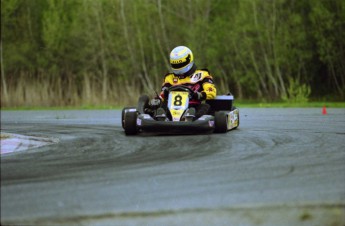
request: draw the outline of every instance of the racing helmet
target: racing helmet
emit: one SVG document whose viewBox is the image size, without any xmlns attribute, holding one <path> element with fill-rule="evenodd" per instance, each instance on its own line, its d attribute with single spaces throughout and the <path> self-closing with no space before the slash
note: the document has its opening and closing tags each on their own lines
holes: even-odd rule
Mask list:
<svg viewBox="0 0 345 226">
<path fill-rule="evenodd" d="M 173 73 L 177 75 L 181 75 L 186 73 L 187 72 L 192 68 L 194 64 L 194 60 L 192 51 L 187 47 L 183 46 L 178 46 L 173 49 L 170 54 L 170 63 Z"/>
</svg>

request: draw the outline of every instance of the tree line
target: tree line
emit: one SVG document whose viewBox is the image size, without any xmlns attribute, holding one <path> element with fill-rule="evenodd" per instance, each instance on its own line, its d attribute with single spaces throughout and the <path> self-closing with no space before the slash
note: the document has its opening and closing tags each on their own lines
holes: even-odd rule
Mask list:
<svg viewBox="0 0 345 226">
<path fill-rule="evenodd" d="M 169 53 L 175 46 L 182 45 L 188 46 L 194 52 L 195 62 L 199 68 L 208 68 L 214 78 L 219 94 L 231 91 L 238 99 L 249 99 L 259 101 L 282 101 L 299 102 L 311 100 L 344 100 L 345 88 L 345 53 L 344 49 L 345 25 L 345 1 L 341 0 L 136 0 L 1 0 L 1 106 L 55 106 L 78 105 L 119 105 L 135 103 L 139 95 L 143 93 L 153 94 L 155 90 L 159 91 L 164 76 L 169 70 Z"/>
</svg>

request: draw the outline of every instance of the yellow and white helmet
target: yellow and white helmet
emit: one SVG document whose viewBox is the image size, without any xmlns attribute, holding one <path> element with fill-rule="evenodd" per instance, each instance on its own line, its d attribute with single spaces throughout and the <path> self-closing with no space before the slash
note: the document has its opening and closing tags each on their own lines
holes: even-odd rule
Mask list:
<svg viewBox="0 0 345 226">
<path fill-rule="evenodd" d="M 193 67 L 194 63 L 193 54 L 191 50 L 187 47 L 183 46 L 178 46 L 173 49 L 170 54 L 170 62 L 173 73 L 177 75 L 181 75 L 187 72 Z"/>
</svg>

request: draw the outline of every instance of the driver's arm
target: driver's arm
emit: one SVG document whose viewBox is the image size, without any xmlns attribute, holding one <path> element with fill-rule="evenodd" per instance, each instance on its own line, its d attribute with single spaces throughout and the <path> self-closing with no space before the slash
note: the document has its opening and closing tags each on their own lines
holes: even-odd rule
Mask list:
<svg viewBox="0 0 345 226">
<path fill-rule="evenodd" d="M 166 95 L 168 90 L 172 85 L 170 81 L 171 80 L 172 80 L 171 76 L 173 75 L 171 74 L 167 74 L 164 79 L 161 90 L 160 97 L 164 102 L 165 97 L 166 98 L 168 98 L 164 95 Z"/>
<path fill-rule="evenodd" d="M 216 88 L 213 82 L 212 78 L 208 77 L 210 78 L 205 78 L 202 85 L 203 87 L 203 92 L 207 93 L 206 94 L 206 100 L 210 99 L 214 99 L 216 97 L 217 93 Z"/>
<path fill-rule="evenodd" d="M 172 84 L 168 84 L 163 86 L 162 87 L 160 95 L 160 97 L 164 102 L 164 98 L 165 99 L 168 92 L 168 90 L 171 85 Z"/>
</svg>

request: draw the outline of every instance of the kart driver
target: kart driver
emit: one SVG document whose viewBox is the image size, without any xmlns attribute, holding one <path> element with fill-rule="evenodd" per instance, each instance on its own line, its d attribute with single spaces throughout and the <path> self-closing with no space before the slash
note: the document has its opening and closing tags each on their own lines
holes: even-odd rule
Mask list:
<svg viewBox="0 0 345 226">
<path fill-rule="evenodd" d="M 160 95 L 160 99 L 154 99 L 149 103 L 153 106 L 160 106 L 160 100 L 164 101 L 162 107 L 157 109 L 156 117 L 165 117 L 166 101 L 168 93 L 168 88 L 175 85 L 183 85 L 191 88 L 194 92 L 189 102 L 189 115 L 194 115 L 196 119 L 209 112 L 210 106 L 202 101 L 210 99 L 214 99 L 216 95 L 216 89 L 212 77 L 207 69 L 197 69 L 196 65 L 195 65 L 192 51 L 188 48 L 184 46 L 178 46 L 171 51 L 170 56 L 170 62 L 171 68 L 173 73 L 169 73 L 165 75 L 165 76 Z"/>
</svg>

